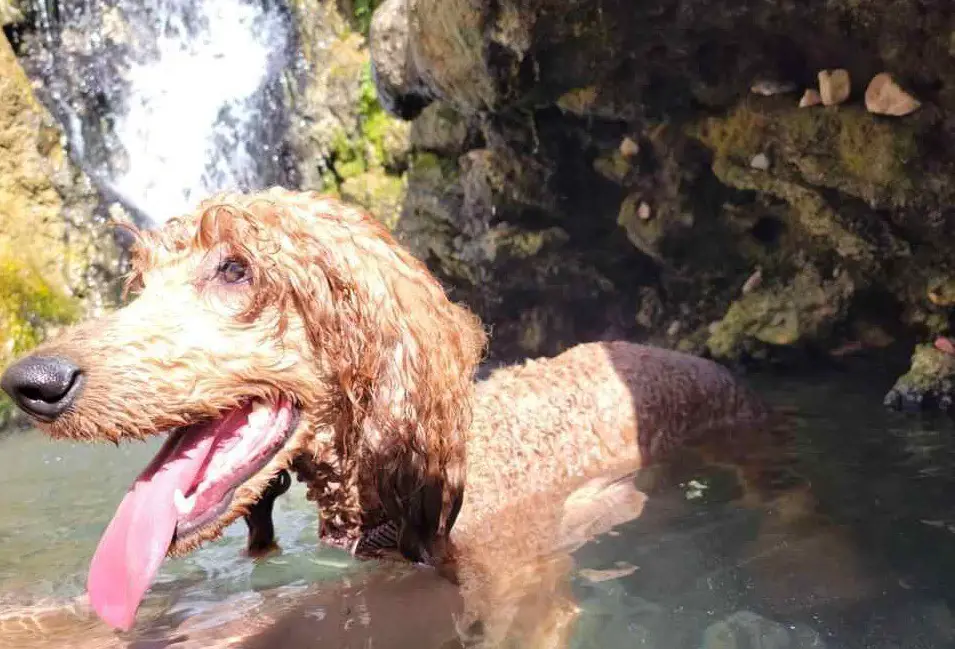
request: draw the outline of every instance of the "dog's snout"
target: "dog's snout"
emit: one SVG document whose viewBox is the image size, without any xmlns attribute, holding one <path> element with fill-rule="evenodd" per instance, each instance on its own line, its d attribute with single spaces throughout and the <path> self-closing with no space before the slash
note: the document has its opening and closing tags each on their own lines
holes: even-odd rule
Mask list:
<svg viewBox="0 0 955 649">
<path fill-rule="evenodd" d="M 74 363 L 64 357 L 50 357 L 28 356 L 9 367 L 0 379 L 0 386 L 24 412 L 42 421 L 51 422 L 66 411 L 75 400 L 82 386 L 82 372 Z"/>
</svg>

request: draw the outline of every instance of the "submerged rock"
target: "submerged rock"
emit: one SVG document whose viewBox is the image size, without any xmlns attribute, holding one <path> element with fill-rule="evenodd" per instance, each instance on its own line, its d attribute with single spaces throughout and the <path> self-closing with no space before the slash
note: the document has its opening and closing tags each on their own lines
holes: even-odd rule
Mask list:
<svg viewBox="0 0 955 649">
<path fill-rule="evenodd" d="M 888 73 L 880 73 L 871 80 L 865 92 L 865 104 L 868 111 L 875 114 L 894 116 L 903 116 L 911 114 L 921 106 L 920 102 L 903 90 Z"/>
<path fill-rule="evenodd" d="M 711 625 L 705 630 L 701 649 L 823 649 L 827 646 L 819 633 L 807 626 L 800 624 L 783 624 L 749 611 L 744 610 L 734 613 L 724 620 Z"/>
<path fill-rule="evenodd" d="M 955 356 L 930 343 L 916 347 L 908 372 L 899 378 L 885 397 L 885 406 L 902 410 L 918 410 L 935 408 L 945 411 L 951 411 L 955 405 Z"/>
</svg>

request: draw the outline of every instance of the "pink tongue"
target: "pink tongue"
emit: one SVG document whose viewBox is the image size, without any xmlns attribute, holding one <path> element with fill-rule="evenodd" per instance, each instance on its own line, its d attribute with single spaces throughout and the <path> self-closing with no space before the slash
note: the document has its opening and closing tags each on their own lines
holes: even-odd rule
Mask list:
<svg viewBox="0 0 955 649">
<path fill-rule="evenodd" d="M 192 427 L 182 439 L 168 443 L 138 478 L 124 498 L 102 537 L 91 563 L 87 585 L 91 605 L 100 617 L 112 627 L 127 630 L 132 627 L 138 606 L 165 556 L 176 528 L 178 512 L 174 502 L 174 492 L 180 488 L 185 495 L 193 485 L 212 449 L 218 433 L 224 429 L 235 430 L 242 420 L 235 422 L 236 415 L 245 414 L 241 409 L 231 413 L 224 420 Z"/>
</svg>

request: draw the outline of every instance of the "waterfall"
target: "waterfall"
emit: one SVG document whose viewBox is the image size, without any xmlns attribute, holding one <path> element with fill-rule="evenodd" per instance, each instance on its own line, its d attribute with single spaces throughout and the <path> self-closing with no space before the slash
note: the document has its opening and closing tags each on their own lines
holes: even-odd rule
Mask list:
<svg viewBox="0 0 955 649">
<path fill-rule="evenodd" d="M 20 54 L 26 69 L 39 86 L 38 93 L 67 131 L 72 154 L 108 197 L 119 200 L 142 218 L 157 224 L 193 208 L 197 202 L 217 190 L 256 190 L 272 184 L 288 184 L 284 145 L 287 114 L 283 80 L 291 64 L 293 48 L 291 19 L 284 3 L 267 0 L 34 0 L 37 30 L 24 39 Z"/>
</svg>

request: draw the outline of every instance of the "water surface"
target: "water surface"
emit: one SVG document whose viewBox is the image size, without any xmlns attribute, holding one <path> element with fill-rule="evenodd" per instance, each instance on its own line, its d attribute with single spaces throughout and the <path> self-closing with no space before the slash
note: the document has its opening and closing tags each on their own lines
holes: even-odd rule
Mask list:
<svg viewBox="0 0 955 649">
<path fill-rule="evenodd" d="M 576 550 L 573 590 L 582 610 L 573 645 L 579 647 L 653 647 L 658 649 L 736 647 L 922 648 L 955 646 L 955 471 L 955 426 L 946 418 L 887 413 L 879 404 L 884 381 L 830 377 L 782 379 L 755 377 L 750 381 L 775 405 L 793 412 L 794 442 L 784 450 L 792 488 L 770 504 L 746 505 L 732 470 L 674 460 L 668 479 L 656 481 L 642 516 Z M 82 594 L 87 565 L 102 530 L 132 479 L 158 448 L 159 441 L 115 447 L 50 442 L 34 431 L 0 437 L 0 606 L 9 611 L 18 604 L 66 601 Z M 294 609 L 282 603 L 363 580 L 379 568 L 315 546 L 315 510 L 296 486 L 276 505 L 276 527 L 285 553 L 256 564 L 241 556 L 246 531 L 242 523 L 232 526 L 224 538 L 185 559 L 167 561 L 145 601 L 136 631 L 123 637 L 109 634 L 94 620 L 75 618 L 72 637 L 89 639 L 89 646 L 180 646 L 196 630 L 233 636 L 246 619 L 275 619 L 281 609 L 290 628 L 308 616 L 310 625 L 336 625 L 320 601 Z M 441 626 L 424 610 L 414 610 L 396 624 Z M 375 646 L 382 646 L 385 632 L 364 620 Z M 407 646 L 442 646 L 448 638 L 424 638 Z M 57 646 L 39 638 L 34 646 Z M 811 493 L 811 505 L 797 495 Z"/>
</svg>

